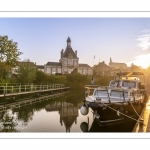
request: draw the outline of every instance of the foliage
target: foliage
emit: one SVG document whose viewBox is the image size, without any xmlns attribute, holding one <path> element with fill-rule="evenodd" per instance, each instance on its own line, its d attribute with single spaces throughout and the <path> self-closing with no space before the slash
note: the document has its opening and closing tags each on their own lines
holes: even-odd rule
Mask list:
<svg viewBox="0 0 150 150">
<path fill-rule="evenodd" d="M 78 74 L 78 71 L 76 67 L 71 73 L 72 74 Z"/>
<path fill-rule="evenodd" d="M 144 70 L 142 68 L 133 64 L 132 64 L 130 68 L 130 71 L 135 72 L 142 72 Z"/>
<path fill-rule="evenodd" d="M 35 81 L 36 75 L 36 68 L 31 62 L 30 64 L 30 60 L 26 59 L 28 60 L 25 60 L 21 65 L 20 63 L 19 69 L 18 82 L 21 83 L 33 83 L 34 79 Z"/>
<path fill-rule="evenodd" d="M 36 77 L 34 81 L 34 83 L 40 83 L 41 84 L 49 82 L 48 81 L 48 75 L 47 75 L 43 72 L 39 70 L 37 70 L 36 73 Z"/>
<path fill-rule="evenodd" d="M 76 74 L 70 74 L 66 76 L 67 81 L 67 85 L 71 87 L 73 89 L 82 89 L 85 87 L 83 86 L 90 83 L 90 79 L 89 76 L 85 75 L 82 75 L 78 73 Z"/>
<path fill-rule="evenodd" d="M 110 82 L 113 78 L 113 77 L 105 75 L 99 75 L 94 77 L 95 82 L 94 83 L 98 85 L 104 86 L 108 86 Z"/>
<path fill-rule="evenodd" d="M 66 77 L 61 75 L 62 76 L 54 75 L 48 75 L 41 71 L 37 70 L 36 75 L 36 77 L 34 83 L 39 84 L 65 84 L 66 82 Z"/>
<path fill-rule="evenodd" d="M 23 53 L 18 50 L 18 46 L 16 42 L 13 42 L 13 40 L 8 40 L 8 36 L 0 36 L 0 78 L 5 79 L 7 79 L 5 78 L 9 75 L 11 68 L 15 67 L 17 60 L 18 62 L 19 56 Z"/>
</svg>

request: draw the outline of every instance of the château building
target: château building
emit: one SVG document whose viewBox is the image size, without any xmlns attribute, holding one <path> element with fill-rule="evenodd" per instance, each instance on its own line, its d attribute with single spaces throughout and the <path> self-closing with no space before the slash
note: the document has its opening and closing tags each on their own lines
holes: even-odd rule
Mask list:
<svg viewBox="0 0 150 150">
<path fill-rule="evenodd" d="M 67 45 L 65 51 L 63 48 L 60 53 L 60 58 L 59 62 L 47 62 L 47 63 L 44 67 L 44 72 L 49 75 L 57 73 L 66 74 L 70 74 L 76 67 L 78 71 L 81 74 L 88 75 L 92 75 L 93 72 L 92 67 L 91 67 L 87 64 L 81 64 L 79 63 L 79 59 L 77 55 L 77 50 L 73 51 L 72 47 L 71 46 L 71 40 L 69 36 L 67 40 Z"/>
</svg>

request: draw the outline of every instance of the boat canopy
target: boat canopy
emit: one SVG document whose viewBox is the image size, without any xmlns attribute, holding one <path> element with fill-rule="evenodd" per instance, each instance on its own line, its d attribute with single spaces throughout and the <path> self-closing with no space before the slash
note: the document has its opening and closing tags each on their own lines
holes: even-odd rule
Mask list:
<svg viewBox="0 0 150 150">
<path fill-rule="evenodd" d="M 145 75 L 141 72 L 120 72 L 115 75 L 122 76 L 130 76 L 141 75 Z"/>
</svg>

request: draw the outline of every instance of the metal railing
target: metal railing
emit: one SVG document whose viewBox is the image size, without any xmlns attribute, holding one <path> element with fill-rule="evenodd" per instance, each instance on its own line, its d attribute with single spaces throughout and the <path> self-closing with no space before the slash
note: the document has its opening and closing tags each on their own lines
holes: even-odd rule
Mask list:
<svg viewBox="0 0 150 150">
<path fill-rule="evenodd" d="M 64 86 L 64 84 L 20 84 L 22 83 L 18 84 L 19 83 L 10 84 L 4 83 L 6 84 L 0 85 L 0 94 L 2 94 L 6 95 L 4 94 L 15 93 L 27 92 L 31 91 L 29 92 L 34 91 L 38 91 L 39 89 L 39 91 L 43 90 L 54 89 L 63 88 Z"/>
</svg>

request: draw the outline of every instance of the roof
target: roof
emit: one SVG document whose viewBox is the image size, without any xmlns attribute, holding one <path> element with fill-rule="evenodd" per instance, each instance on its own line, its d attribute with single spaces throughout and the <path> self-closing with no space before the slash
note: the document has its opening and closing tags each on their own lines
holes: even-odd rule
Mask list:
<svg viewBox="0 0 150 150">
<path fill-rule="evenodd" d="M 67 42 L 71 42 L 70 36 L 69 38 L 68 36 Z"/>
<path fill-rule="evenodd" d="M 79 64 L 79 67 L 90 67 L 91 68 L 88 64 Z"/>
<path fill-rule="evenodd" d="M 31 66 L 35 66 L 37 65 L 33 62 L 25 61 L 19 61 L 16 63 L 17 65 L 28 64 L 28 62 Z"/>
<path fill-rule="evenodd" d="M 42 65 L 37 65 L 35 66 L 39 69 L 44 69 L 44 66 Z"/>
<path fill-rule="evenodd" d="M 67 58 L 71 57 L 69 58 L 78 58 L 76 54 L 71 47 L 70 42 L 71 44 L 71 40 L 70 37 L 68 37 L 67 42 L 67 46 L 63 54 L 63 57 Z"/>
<path fill-rule="evenodd" d="M 61 63 L 59 62 L 47 62 L 46 66 L 47 65 L 52 66 L 61 66 Z"/>
<path fill-rule="evenodd" d="M 106 64 L 105 64 L 104 60 L 103 62 L 99 62 L 99 64 L 94 66 L 95 68 L 100 67 L 104 67 L 111 68 Z"/>
<path fill-rule="evenodd" d="M 122 75 L 120 76 L 126 75 L 124 76 L 130 75 L 128 76 L 139 75 L 145 75 L 141 72 L 122 72 L 115 74 L 118 75 Z"/>
<path fill-rule="evenodd" d="M 64 57 L 68 58 L 71 54 L 72 58 L 78 58 L 76 54 L 75 53 L 72 48 L 67 46 L 63 56 Z"/>
</svg>

